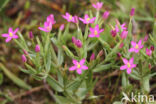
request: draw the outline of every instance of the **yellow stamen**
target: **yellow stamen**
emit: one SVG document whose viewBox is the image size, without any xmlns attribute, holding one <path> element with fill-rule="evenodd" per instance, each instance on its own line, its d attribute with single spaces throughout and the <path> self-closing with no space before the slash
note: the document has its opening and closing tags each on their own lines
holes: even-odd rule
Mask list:
<svg viewBox="0 0 156 104">
<path fill-rule="evenodd" d="M 12 31 L 11 33 L 10 31 L 9 36 L 12 37 L 13 35 Z"/>
<path fill-rule="evenodd" d="M 90 18 L 87 18 L 87 22 L 90 21 Z"/>
<path fill-rule="evenodd" d="M 95 29 L 94 33 L 96 36 L 98 34 L 96 30 Z"/>
<path fill-rule="evenodd" d="M 137 50 L 139 47 L 137 43 L 135 47 Z"/>
<path fill-rule="evenodd" d="M 127 67 L 130 68 L 131 67 L 130 63 L 127 63 Z"/>
<path fill-rule="evenodd" d="M 69 19 L 72 20 L 72 15 L 71 16 L 70 14 Z"/>
<path fill-rule="evenodd" d="M 77 68 L 80 68 L 82 66 L 79 64 L 77 64 Z"/>
</svg>

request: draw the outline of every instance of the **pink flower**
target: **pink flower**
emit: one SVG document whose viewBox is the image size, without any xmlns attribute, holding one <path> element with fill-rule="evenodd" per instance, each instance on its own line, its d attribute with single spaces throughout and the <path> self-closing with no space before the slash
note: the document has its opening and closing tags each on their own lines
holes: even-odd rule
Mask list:
<svg viewBox="0 0 156 104">
<path fill-rule="evenodd" d="M 154 46 L 152 46 L 151 45 L 150 50 L 154 51 Z"/>
<path fill-rule="evenodd" d="M 35 47 L 35 51 L 38 52 L 40 52 L 40 46 L 37 44 Z"/>
<path fill-rule="evenodd" d="M 64 28 L 64 24 L 63 23 L 60 27 L 60 29 L 62 32 Z"/>
<path fill-rule="evenodd" d="M 147 48 L 146 49 L 146 54 L 149 56 L 151 56 L 152 52 L 152 50 Z"/>
<path fill-rule="evenodd" d="M 125 27 L 126 25 L 126 23 L 124 23 L 120 25 L 122 30 L 127 30 L 127 27 Z"/>
<path fill-rule="evenodd" d="M 24 54 L 27 55 L 28 55 L 28 52 L 27 51 L 23 49 Z"/>
<path fill-rule="evenodd" d="M 104 12 L 102 17 L 104 18 L 102 19 L 107 19 L 110 13 L 108 12 L 110 11 L 106 11 Z"/>
<path fill-rule="evenodd" d="M 92 55 L 90 57 L 90 61 L 93 61 L 95 58 L 95 54 L 93 52 Z"/>
<path fill-rule="evenodd" d="M 83 47 L 82 46 L 82 42 L 74 37 L 72 37 L 72 41 L 74 45 L 75 45 L 79 48 Z"/>
<path fill-rule="evenodd" d="M 92 5 L 95 9 L 99 11 L 102 7 L 103 5 L 103 3 L 101 2 L 97 2 L 96 4 L 92 4 Z"/>
<path fill-rule="evenodd" d="M 65 15 L 63 15 L 61 16 L 69 22 L 75 22 L 74 18 L 71 14 L 70 15 L 67 11 Z"/>
<path fill-rule="evenodd" d="M 104 29 L 99 29 L 99 25 L 98 24 L 94 27 L 96 28 L 91 28 L 90 26 L 90 30 L 91 34 L 90 32 L 89 37 L 92 37 L 90 38 L 95 37 L 100 37 L 100 33 L 104 31 Z"/>
<path fill-rule="evenodd" d="M 54 16 L 55 15 L 51 14 L 47 17 L 47 22 L 51 22 L 52 25 L 56 23 L 55 18 L 54 20 Z"/>
<path fill-rule="evenodd" d="M 112 37 L 115 37 L 119 31 L 119 29 L 117 25 L 116 24 L 115 29 L 111 30 L 111 33 Z"/>
<path fill-rule="evenodd" d="M 133 52 L 138 53 L 141 48 L 143 48 L 142 41 L 143 40 L 139 40 L 139 42 L 138 43 L 131 41 L 132 48 L 129 49 L 129 52 Z"/>
<path fill-rule="evenodd" d="M 79 17 L 75 15 L 73 18 L 74 18 L 74 23 L 78 24 L 79 22 L 79 18 L 78 20 Z"/>
<path fill-rule="evenodd" d="M 125 39 L 127 37 L 128 33 L 128 31 L 123 30 L 120 36 L 121 36 L 122 39 Z"/>
<path fill-rule="evenodd" d="M 82 48 L 82 42 L 79 40 L 77 40 L 76 39 L 75 44 L 78 48 Z"/>
<path fill-rule="evenodd" d="M 52 22 L 47 21 L 45 22 L 44 23 L 44 27 L 39 27 L 39 29 L 46 32 L 50 32 L 52 29 Z"/>
<path fill-rule="evenodd" d="M 6 37 L 5 43 L 6 42 L 8 42 L 12 40 L 13 39 L 17 39 L 18 38 L 18 34 L 17 36 L 16 34 L 19 29 L 17 28 L 13 31 L 14 30 L 10 27 L 8 31 L 8 33 L 6 33 L 2 34 L 2 37 Z"/>
<path fill-rule="evenodd" d="M 32 39 L 34 38 L 34 36 L 31 30 L 29 33 L 29 38 Z"/>
<path fill-rule="evenodd" d="M 27 59 L 24 54 L 21 56 L 22 61 L 25 62 L 27 61 Z"/>
<path fill-rule="evenodd" d="M 130 16 L 134 16 L 135 10 L 135 8 L 132 8 L 130 14 Z"/>
<path fill-rule="evenodd" d="M 133 62 L 134 58 L 132 57 L 128 62 L 128 60 L 124 58 L 122 59 L 125 65 L 121 66 L 120 69 L 120 70 L 124 70 L 127 69 L 127 73 L 130 74 L 133 67 L 134 69 L 136 66 L 136 64 L 133 64 Z"/>
<path fill-rule="evenodd" d="M 148 39 L 148 35 L 145 35 L 144 40 L 142 41 L 146 42 Z"/>
<path fill-rule="evenodd" d="M 119 48 L 123 48 L 124 44 L 123 42 L 122 42 L 119 47 Z"/>
<path fill-rule="evenodd" d="M 88 67 L 84 65 L 85 61 L 85 59 L 80 60 L 80 62 L 78 62 L 78 61 L 73 59 L 73 61 L 72 61 L 74 65 L 75 66 L 70 67 L 69 70 L 71 71 L 76 70 L 78 74 L 82 74 L 82 70 L 87 70 L 88 68 Z"/>
<path fill-rule="evenodd" d="M 96 18 L 96 17 L 91 18 L 87 15 L 89 14 L 85 14 L 84 19 L 82 18 L 78 18 L 85 24 L 94 23 L 94 22 Z"/>
</svg>

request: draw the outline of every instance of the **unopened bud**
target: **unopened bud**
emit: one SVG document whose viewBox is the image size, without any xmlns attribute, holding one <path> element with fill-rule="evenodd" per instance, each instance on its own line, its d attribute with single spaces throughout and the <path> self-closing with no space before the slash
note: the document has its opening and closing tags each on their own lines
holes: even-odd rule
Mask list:
<svg viewBox="0 0 156 104">
<path fill-rule="evenodd" d="M 24 54 L 21 56 L 22 61 L 25 62 L 27 61 L 27 59 Z"/>
</svg>

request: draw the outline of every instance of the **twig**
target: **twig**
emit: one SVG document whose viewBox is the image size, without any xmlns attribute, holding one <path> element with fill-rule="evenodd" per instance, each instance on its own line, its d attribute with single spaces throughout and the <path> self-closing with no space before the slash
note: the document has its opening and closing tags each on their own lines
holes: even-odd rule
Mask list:
<svg viewBox="0 0 156 104">
<path fill-rule="evenodd" d="M 107 75 L 101 78 L 96 84 L 96 86 L 100 86 L 98 85 L 105 79 L 109 77 L 118 75 L 119 73 L 118 69 L 117 71 L 116 69 L 114 72 Z"/>
<path fill-rule="evenodd" d="M 12 98 L 13 101 L 18 98 L 22 98 L 20 97 L 25 96 L 37 91 L 42 90 L 40 89 L 44 89 L 44 88 L 43 84 L 42 86 L 39 86 L 31 89 L 27 91 L 14 96 Z"/>
</svg>

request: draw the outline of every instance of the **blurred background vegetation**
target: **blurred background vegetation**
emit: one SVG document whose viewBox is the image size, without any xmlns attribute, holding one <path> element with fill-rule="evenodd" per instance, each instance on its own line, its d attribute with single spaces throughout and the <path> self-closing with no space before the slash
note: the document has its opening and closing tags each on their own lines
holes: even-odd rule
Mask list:
<svg viewBox="0 0 156 104">
<path fill-rule="evenodd" d="M 53 29 L 54 32 L 58 27 L 59 29 L 60 24 L 65 23 L 65 20 L 60 16 L 66 12 L 66 11 L 74 15 L 83 16 L 84 12 L 90 9 L 94 10 L 92 7 L 91 3 L 97 2 L 99 0 L 0 0 L 0 34 L 7 32 L 9 27 L 15 27 L 13 28 L 19 27 L 21 32 L 28 41 L 31 42 L 28 36 L 28 31 L 33 31 L 33 35 L 39 35 L 38 27 L 45 19 L 49 14 L 53 13 L 57 22 L 54 26 Z M 24 66 L 21 60 L 21 52 L 17 48 L 13 41 L 11 44 L 6 44 L 0 36 L 0 103 L 4 104 L 13 100 L 11 99 L 17 99 L 15 104 L 54 104 L 49 96 L 47 91 L 44 90 L 44 86 L 42 86 L 42 82 L 36 81 L 32 77 L 25 74 L 21 72 L 18 68 L 18 66 Z M 117 18 L 121 23 L 125 22 L 128 23 L 129 19 L 129 13 L 132 7 L 136 9 L 135 16 L 135 21 L 133 21 L 135 25 L 135 31 L 133 31 L 133 35 L 137 35 L 142 36 L 153 31 L 153 22 L 156 16 L 156 0 L 101 0 L 104 4 L 102 10 L 103 13 L 106 10 L 110 11 L 110 16 L 106 23 L 107 24 L 114 24 Z M 109 104 L 114 101 L 118 100 L 118 90 L 112 86 L 115 81 L 119 78 L 115 75 L 106 79 L 110 80 L 108 82 L 104 78 L 102 83 L 95 88 L 95 94 L 100 95 L 107 95 L 99 99 L 99 104 Z M 107 73 L 106 72 L 95 75 L 95 77 L 104 77 Z M 106 40 L 111 42 L 111 34 L 106 34 L 107 36 Z M 30 84 L 34 89 L 30 92 L 24 92 L 29 88 Z M 154 84 L 150 93 L 156 93 L 155 85 Z M 105 33 L 110 33 L 110 28 L 106 26 L 105 29 Z M 24 83 L 25 86 L 21 86 L 20 83 Z M 151 83 L 153 83 L 156 81 L 154 78 Z M 120 88 L 120 84 L 120 83 L 116 85 Z M 86 100 L 84 103 L 89 104 Z M 12 104 L 11 102 L 7 104 Z"/>
</svg>

